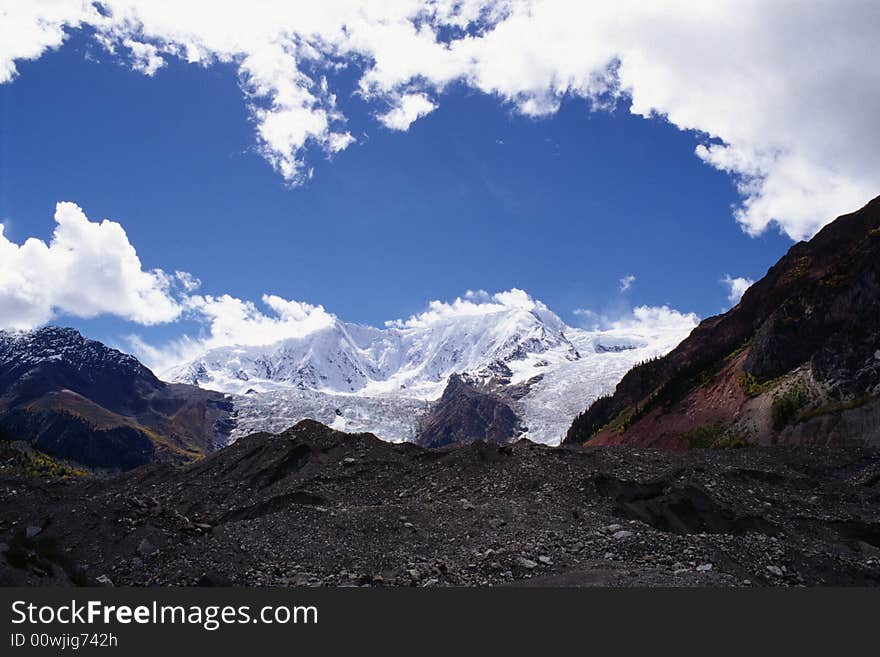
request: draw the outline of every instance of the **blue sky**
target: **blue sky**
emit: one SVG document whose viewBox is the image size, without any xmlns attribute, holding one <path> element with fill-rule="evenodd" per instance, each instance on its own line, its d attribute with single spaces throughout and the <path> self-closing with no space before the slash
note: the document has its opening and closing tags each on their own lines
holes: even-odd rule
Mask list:
<svg viewBox="0 0 880 657">
<path fill-rule="evenodd" d="M 0 214 L 8 240 L 19 244 L 29 237 L 49 240 L 56 201 L 77 202 L 93 222 L 106 217 L 121 223 L 146 269 L 187 270 L 203 281 L 202 292 L 258 300 L 264 292 L 321 305 L 348 321 L 375 324 L 420 312 L 431 299 L 450 300 L 470 289 L 503 290 L 518 286 L 541 300 L 568 322 L 577 326 L 576 307 L 614 315 L 636 305 L 667 305 L 705 317 L 729 307 L 724 274 L 758 279 L 793 243 L 774 228 L 750 238 L 732 218 L 732 207 L 740 201 L 733 179 L 693 155 L 706 136 L 680 130 L 665 119 L 631 115 L 625 96 L 614 112 L 591 111 L 587 100 L 567 96 L 556 113 L 537 118 L 525 116 L 503 100 L 464 85 L 446 87 L 438 108 L 402 133 L 376 123 L 372 107 L 354 92 L 360 69 L 353 65 L 333 78 L 337 104 L 356 143 L 333 155 L 309 153 L 314 176 L 301 186 L 287 185 L 256 150 L 253 121 L 240 91 L 237 72 L 231 64 L 203 67 L 172 59 L 151 78 L 131 71 L 81 34 L 75 34 L 59 49 L 17 64 L 19 76 L 0 88 Z M 108 315 L 86 320 L 62 314 L 53 321 L 78 327 L 88 335 L 116 344 L 131 331 L 157 342 L 195 329 L 191 319 L 148 328 Z M 637 279 L 626 293 L 619 292 L 619 279 L 631 273 Z"/>
</svg>

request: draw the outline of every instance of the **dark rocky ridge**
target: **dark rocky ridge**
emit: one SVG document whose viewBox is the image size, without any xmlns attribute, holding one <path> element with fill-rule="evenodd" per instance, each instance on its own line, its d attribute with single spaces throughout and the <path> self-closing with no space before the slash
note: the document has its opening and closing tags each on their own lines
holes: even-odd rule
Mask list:
<svg viewBox="0 0 880 657">
<path fill-rule="evenodd" d="M 678 347 L 663 358 L 636 367 L 624 376 L 611 397 L 598 400 L 574 421 L 565 442 L 626 443 L 681 449 L 689 446 L 686 436 L 709 427 L 736 427 L 738 439 L 748 442 L 834 443 L 846 440 L 880 443 L 880 201 L 878 197 L 856 212 L 839 218 L 821 230 L 811 241 L 795 244 L 765 276 L 746 291 L 738 305 L 725 314 L 704 320 Z M 795 407 L 797 426 L 769 422 L 771 405 L 788 396 Z M 805 393 L 797 400 L 795 393 L 803 389 Z"/>
<path fill-rule="evenodd" d="M 37 330 L 20 333 L 0 332 L 0 397 L 13 406 L 26 403 L 42 396 L 48 390 L 72 390 L 102 406 L 121 414 L 133 415 L 144 410 L 146 397 L 166 387 L 152 372 L 132 356 L 107 347 L 99 342 L 86 339 L 76 329 L 49 326 Z"/>
<path fill-rule="evenodd" d="M 223 395 L 192 386 L 164 383 L 133 357 L 83 337 L 76 330 L 51 326 L 23 333 L 0 332 L 0 440 L 23 440 L 45 453 L 92 467 L 124 470 L 153 461 L 185 462 L 198 458 L 223 443 L 230 427 L 229 406 Z"/>
<path fill-rule="evenodd" d="M 346 435 L 306 420 L 280 435 L 254 434 L 183 469 L 155 463 L 108 480 L 50 480 L 0 474 L 0 584 L 105 583 L 140 585 L 169 584 L 438 586 L 523 584 L 632 586 L 873 585 L 880 583 L 880 453 L 867 449 L 758 448 L 739 450 L 695 450 L 682 454 L 650 449 L 546 447 L 524 441 L 511 445 L 474 444 L 427 450 L 411 444 L 387 444 L 368 434 Z"/>
<path fill-rule="evenodd" d="M 499 395 L 489 391 L 459 374 L 450 377 L 441 399 L 434 404 L 429 414 L 422 422 L 415 443 L 425 447 L 440 447 L 455 443 L 464 444 L 483 442 L 500 444 L 509 442 L 521 434 L 518 417 L 509 404 Z"/>
</svg>

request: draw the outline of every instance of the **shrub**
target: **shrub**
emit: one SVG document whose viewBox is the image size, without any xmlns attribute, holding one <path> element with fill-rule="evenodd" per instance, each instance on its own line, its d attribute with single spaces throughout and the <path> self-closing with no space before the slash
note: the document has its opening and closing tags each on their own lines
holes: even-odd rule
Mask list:
<svg viewBox="0 0 880 657">
<path fill-rule="evenodd" d="M 749 444 L 745 437 L 741 434 L 732 432 L 721 424 L 717 424 L 703 425 L 695 428 L 681 435 L 690 448 L 700 448 L 723 449 L 747 447 Z"/>
<path fill-rule="evenodd" d="M 777 431 L 792 423 L 798 416 L 800 409 L 809 402 L 809 395 L 803 386 L 796 385 L 789 388 L 774 399 L 771 410 L 773 429 Z"/>
<path fill-rule="evenodd" d="M 754 375 L 746 371 L 742 371 L 738 377 L 738 382 L 742 390 L 747 396 L 752 397 L 758 396 L 764 391 L 763 386 L 759 383 Z"/>
<path fill-rule="evenodd" d="M 828 414 L 836 413 L 854 409 L 859 407 L 865 404 L 872 399 L 871 395 L 866 394 L 851 400 L 829 402 L 815 408 L 809 409 L 799 414 L 797 422 L 803 422 L 813 418 Z"/>
</svg>

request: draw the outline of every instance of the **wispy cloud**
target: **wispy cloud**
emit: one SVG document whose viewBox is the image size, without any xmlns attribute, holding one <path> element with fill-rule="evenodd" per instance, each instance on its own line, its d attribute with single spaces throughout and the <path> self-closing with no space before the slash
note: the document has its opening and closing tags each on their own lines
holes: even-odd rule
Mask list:
<svg viewBox="0 0 880 657">
<path fill-rule="evenodd" d="M 619 292 L 624 293 L 630 289 L 636 280 L 636 275 L 628 274 L 619 279 Z"/>
</svg>

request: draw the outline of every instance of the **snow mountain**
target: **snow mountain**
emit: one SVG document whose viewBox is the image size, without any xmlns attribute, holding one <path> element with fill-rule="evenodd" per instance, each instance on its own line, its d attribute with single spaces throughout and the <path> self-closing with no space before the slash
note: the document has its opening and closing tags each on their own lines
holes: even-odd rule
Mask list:
<svg viewBox="0 0 880 657">
<path fill-rule="evenodd" d="M 632 320 L 592 331 L 568 326 L 542 303 L 517 289 L 477 302 L 457 300 L 454 305 L 435 302 L 427 312 L 404 321 L 390 322 L 382 329 L 332 319 L 313 331 L 266 345 L 242 345 L 215 347 L 187 362 L 161 372 L 162 378 L 231 394 L 238 422 L 232 439 L 259 430 L 280 431 L 308 417 L 345 431 L 370 431 L 389 441 L 415 440 L 421 422 L 440 398 L 452 374 L 465 375 L 470 383 L 504 399 L 520 419 L 521 436 L 543 443 L 559 444 L 575 414 L 600 395 L 610 393 L 619 379 L 636 363 L 666 353 L 680 341 L 695 324 L 694 318 L 669 311 L 672 321 L 658 322 Z"/>
</svg>

